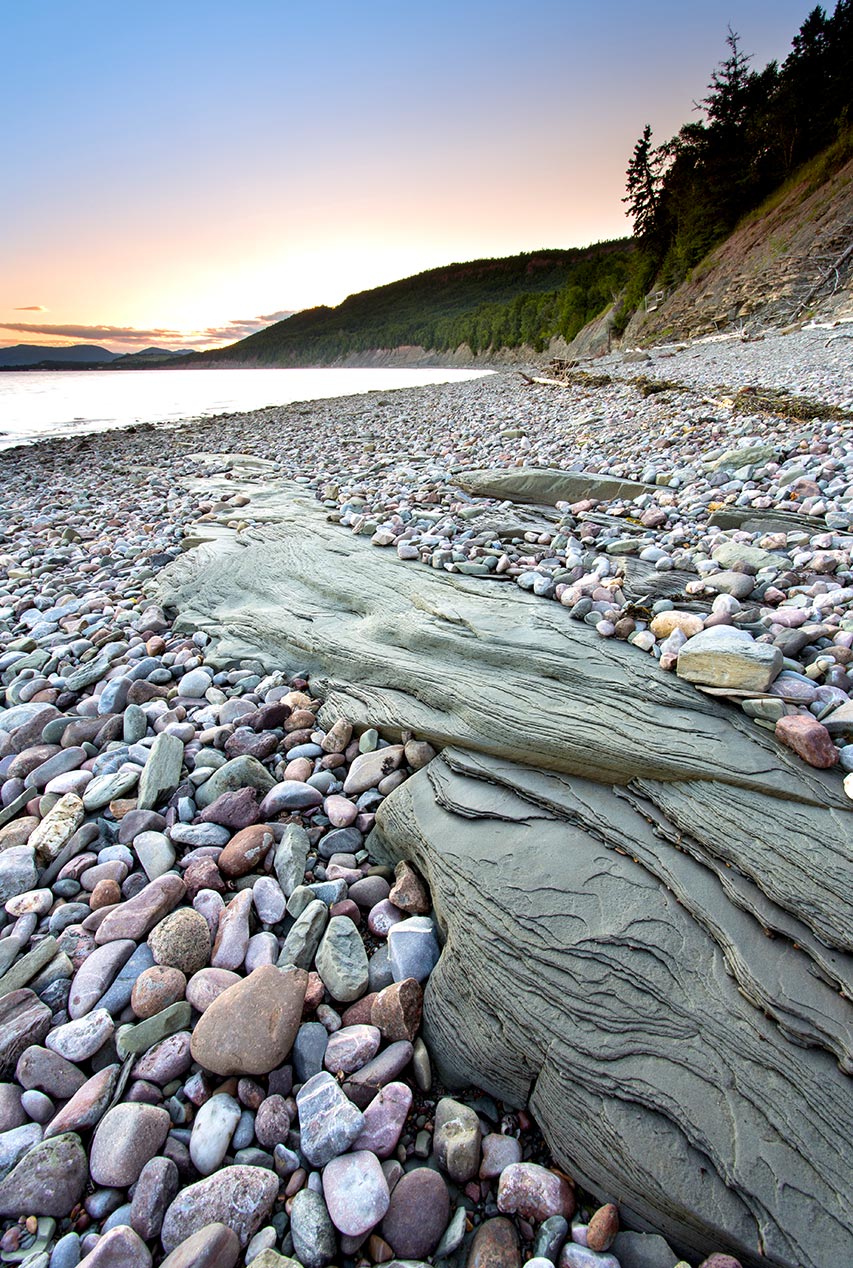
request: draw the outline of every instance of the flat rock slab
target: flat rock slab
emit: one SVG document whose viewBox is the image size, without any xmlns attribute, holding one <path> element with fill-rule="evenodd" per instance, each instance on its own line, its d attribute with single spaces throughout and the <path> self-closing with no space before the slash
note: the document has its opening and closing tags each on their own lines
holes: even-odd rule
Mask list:
<svg viewBox="0 0 853 1268">
<path fill-rule="evenodd" d="M 853 809 L 837 775 L 808 767 L 735 708 L 705 696 L 627 645 L 601 638 L 562 609 L 513 587 L 411 565 L 332 526 L 306 496 L 282 496 L 268 525 L 198 549 L 169 565 L 156 580 L 157 599 L 181 609 L 183 623 L 212 633 L 214 659 L 253 657 L 270 667 L 306 667 L 325 702 L 322 725 L 342 716 L 396 739 L 405 728 L 446 752 L 388 796 L 379 813 L 375 849 L 414 862 L 430 883 L 438 925 L 448 942 L 426 990 L 425 1027 L 446 1079 L 479 1084 L 520 1105 L 529 1099 L 557 1157 L 596 1193 L 620 1196 L 622 1210 L 700 1258 L 721 1244 L 734 1245 L 745 1265 L 810 1268 L 853 1259 L 853 1228 L 844 1158 L 853 1144 L 853 970 Z"/>
<path fill-rule="evenodd" d="M 472 495 L 535 505 L 554 505 L 561 501 L 572 503 L 590 498 L 606 501 L 617 499 L 629 500 L 653 490 L 656 486 L 628 480 L 621 480 L 588 472 L 567 471 L 549 468 L 498 468 L 494 469 L 469 471 L 456 476 L 454 482 L 461 488 Z"/>
</svg>

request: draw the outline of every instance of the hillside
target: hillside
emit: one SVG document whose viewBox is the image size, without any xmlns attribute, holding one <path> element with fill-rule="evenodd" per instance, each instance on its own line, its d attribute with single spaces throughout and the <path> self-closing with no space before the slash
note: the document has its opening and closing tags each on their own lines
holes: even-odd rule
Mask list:
<svg viewBox="0 0 853 1268">
<path fill-rule="evenodd" d="M 745 218 L 734 232 L 701 261 L 678 288 L 661 300 L 652 299 L 638 310 L 625 330 L 625 344 L 657 342 L 667 338 L 684 339 L 732 329 L 754 334 L 766 326 L 781 326 L 810 317 L 853 317 L 853 158 L 823 181 L 820 162 L 809 165 L 753 213 Z"/>
<path fill-rule="evenodd" d="M 65 347 L 57 347 L 21 344 L 0 349 L 0 368 L 15 368 L 39 365 L 44 362 L 56 363 L 81 364 L 109 363 L 119 358 L 121 354 L 114 353 L 105 348 L 94 345 L 76 345 Z"/>
<path fill-rule="evenodd" d="M 224 349 L 188 358 L 186 364 L 307 366 L 330 364 L 380 349 L 417 348 L 450 355 L 463 344 L 474 354 L 484 349 L 532 347 L 541 352 L 552 337 L 572 338 L 589 320 L 607 307 L 626 281 L 632 245 L 623 239 L 577 249 L 547 250 L 500 259 L 457 263 L 351 296 L 335 308 L 321 307 L 301 312 Z"/>
</svg>

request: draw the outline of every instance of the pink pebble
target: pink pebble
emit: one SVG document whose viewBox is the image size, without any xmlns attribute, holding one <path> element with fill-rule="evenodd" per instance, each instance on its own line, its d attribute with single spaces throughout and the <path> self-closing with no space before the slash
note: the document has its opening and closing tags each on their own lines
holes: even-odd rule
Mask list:
<svg viewBox="0 0 853 1268">
<path fill-rule="evenodd" d="M 324 811 L 332 825 L 337 828 L 342 828 L 350 826 L 354 823 L 359 813 L 357 806 L 347 798 L 339 794 L 333 794 L 325 799 L 324 806 Z"/>
</svg>

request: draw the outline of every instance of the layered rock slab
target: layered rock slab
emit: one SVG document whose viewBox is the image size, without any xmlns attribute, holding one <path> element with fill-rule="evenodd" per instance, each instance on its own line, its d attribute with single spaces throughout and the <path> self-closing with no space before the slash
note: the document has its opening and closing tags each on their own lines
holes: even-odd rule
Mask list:
<svg viewBox="0 0 853 1268">
<path fill-rule="evenodd" d="M 158 579 L 159 597 L 217 638 L 219 661 L 250 655 L 270 665 L 307 666 L 325 699 L 328 722 L 341 714 L 396 738 L 403 727 L 452 750 L 398 789 L 384 804 L 375 847 L 417 863 L 429 879 L 447 942 L 427 992 L 425 1025 L 448 1079 L 478 1081 L 509 1101 L 531 1101 L 558 1159 L 603 1197 L 616 1196 L 640 1227 L 651 1225 L 700 1257 L 724 1241 L 747 1263 L 814 1268 L 853 1249 L 842 1157 L 853 1141 L 853 1027 L 853 830 L 839 778 L 805 766 L 741 714 L 657 669 L 633 650 L 570 620 L 565 610 L 502 584 L 410 566 L 327 523 L 306 498 L 281 496 L 266 527 L 203 547 L 171 565 Z"/>
<path fill-rule="evenodd" d="M 788 938 L 768 939 L 757 912 L 730 903 L 719 866 L 696 842 L 675 850 L 646 815 L 656 809 L 638 790 L 620 790 L 449 750 L 385 801 L 370 847 L 379 856 L 412 858 L 429 881 L 447 942 L 426 990 L 424 1032 L 442 1078 L 452 1085 L 478 1081 L 496 1096 L 531 1106 L 560 1163 L 598 1194 L 617 1194 L 628 1222 L 655 1228 L 698 1257 L 725 1243 L 746 1263 L 811 1268 L 853 1253 L 853 1221 L 846 1198 L 845 1154 L 853 1140 L 853 1083 L 834 1058 L 850 1063 L 853 1005 L 824 980 L 811 956 Z"/>
</svg>

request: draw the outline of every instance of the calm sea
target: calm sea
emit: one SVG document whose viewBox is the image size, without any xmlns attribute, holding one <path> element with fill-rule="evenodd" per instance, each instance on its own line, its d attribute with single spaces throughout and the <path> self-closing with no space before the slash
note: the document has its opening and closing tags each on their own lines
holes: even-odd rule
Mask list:
<svg viewBox="0 0 853 1268">
<path fill-rule="evenodd" d="M 229 412 L 247 411 L 273 405 L 352 395 L 375 390 L 382 391 L 483 377 L 483 371 L 444 369 L 326 369 L 228 369 L 140 371 L 61 371 L 14 373 L 0 371 L 0 449 L 50 436 L 59 437 L 126 426 L 140 422 L 165 422 Z"/>
</svg>

